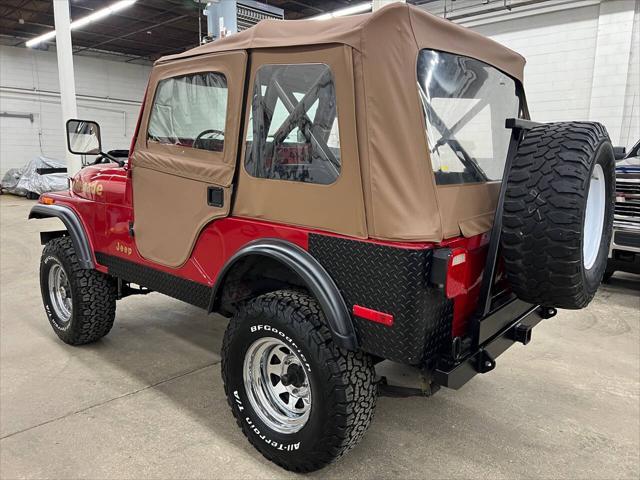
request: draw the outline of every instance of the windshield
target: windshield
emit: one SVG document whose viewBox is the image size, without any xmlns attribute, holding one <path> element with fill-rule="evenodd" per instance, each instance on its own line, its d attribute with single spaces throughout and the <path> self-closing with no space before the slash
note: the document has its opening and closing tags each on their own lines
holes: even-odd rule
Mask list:
<svg viewBox="0 0 640 480">
<path fill-rule="evenodd" d="M 427 135 L 432 165 L 437 185 L 495 181 L 502 178 L 511 132 L 505 128 L 505 119 L 518 117 L 520 105 L 515 82 L 512 78 L 493 67 L 475 59 L 453 54 L 425 49 L 418 56 L 417 79 L 427 126 Z"/>
</svg>

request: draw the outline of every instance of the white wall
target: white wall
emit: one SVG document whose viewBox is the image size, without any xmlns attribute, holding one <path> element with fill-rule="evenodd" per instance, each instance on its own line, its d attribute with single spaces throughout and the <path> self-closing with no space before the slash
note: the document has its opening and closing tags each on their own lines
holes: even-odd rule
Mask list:
<svg viewBox="0 0 640 480">
<path fill-rule="evenodd" d="M 598 5 L 582 8 L 519 18 L 473 27 L 476 31 L 493 39 L 525 56 L 527 63 L 525 69 L 525 89 L 532 118 L 539 121 L 557 121 L 588 118 L 597 33 Z"/>
<path fill-rule="evenodd" d="M 551 0 L 533 6 L 514 7 L 511 12 L 504 11 L 487 15 L 478 15 L 456 20 L 460 24 L 491 38 L 522 54 L 527 60 L 525 71 L 525 88 L 532 118 L 539 121 L 591 120 L 604 123 L 615 145 L 632 146 L 640 135 L 640 0 Z M 481 1 L 456 2 L 457 11 L 448 15 L 464 11 L 461 7 L 472 6 L 482 11 Z M 444 2 L 436 2 L 425 8 L 432 13 L 442 14 Z M 446 3 L 449 9 L 452 4 L 450 0 Z"/>
<path fill-rule="evenodd" d="M 42 155 L 64 161 L 65 141 L 59 98 L 59 86 L 56 55 L 55 51 L 40 51 L 23 48 L 0 46 L 0 112 L 34 114 L 33 124 L 29 119 L 0 117 L 0 176 L 9 168 L 20 167 L 35 156 Z M 78 110 L 78 116 L 100 122 L 104 149 L 128 148 L 135 125 L 150 70 L 148 66 L 135 65 L 82 56 L 74 56 L 74 63 Z"/>
</svg>

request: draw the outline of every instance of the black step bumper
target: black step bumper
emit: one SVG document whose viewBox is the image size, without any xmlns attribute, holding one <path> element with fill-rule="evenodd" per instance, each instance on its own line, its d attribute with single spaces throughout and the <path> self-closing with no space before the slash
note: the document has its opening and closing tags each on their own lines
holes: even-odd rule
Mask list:
<svg viewBox="0 0 640 480">
<path fill-rule="evenodd" d="M 433 374 L 433 380 L 436 384 L 457 390 L 479 373 L 486 373 L 494 369 L 496 364 L 495 359 L 516 342 L 526 345 L 531 340 L 531 331 L 541 320 L 555 316 L 555 309 L 533 305 L 515 299 L 490 314 L 479 322 L 478 334 L 479 346 L 458 361 L 438 365 Z"/>
</svg>

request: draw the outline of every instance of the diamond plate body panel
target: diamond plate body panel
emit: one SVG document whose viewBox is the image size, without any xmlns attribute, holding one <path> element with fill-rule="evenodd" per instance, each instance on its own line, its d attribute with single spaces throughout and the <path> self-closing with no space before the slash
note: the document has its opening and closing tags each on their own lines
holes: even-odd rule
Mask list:
<svg viewBox="0 0 640 480">
<path fill-rule="evenodd" d="M 96 252 L 96 258 L 99 263 L 106 266 L 110 275 L 114 276 L 150 289 L 204 309 L 208 308 L 212 290 L 209 286 L 188 280 L 129 261 L 118 257 Z"/>
<path fill-rule="evenodd" d="M 451 340 L 452 304 L 441 291 L 428 285 L 428 276 L 433 250 L 400 248 L 316 234 L 311 234 L 309 238 L 309 251 L 329 273 L 339 288 L 350 311 L 355 304 L 394 315 L 394 325 L 389 327 L 356 317 L 353 318 L 356 331 L 362 349 L 372 354 L 391 360 L 412 365 L 429 366 L 438 354 Z"/>
</svg>

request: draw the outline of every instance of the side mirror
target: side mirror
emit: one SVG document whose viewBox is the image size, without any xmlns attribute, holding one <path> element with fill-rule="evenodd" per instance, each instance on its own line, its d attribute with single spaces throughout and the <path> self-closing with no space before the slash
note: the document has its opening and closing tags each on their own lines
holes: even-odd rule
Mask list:
<svg viewBox="0 0 640 480">
<path fill-rule="evenodd" d="M 81 120 L 71 119 L 66 122 L 67 142 L 67 146 L 69 151 L 74 154 L 83 155 L 97 155 L 101 153 L 101 145 L 100 128 L 97 122 Z"/>
<path fill-rule="evenodd" d="M 615 160 L 620 160 L 625 158 L 626 154 L 626 148 L 624 147 L 613 147 L 614 155 Z"/>
</svg>

